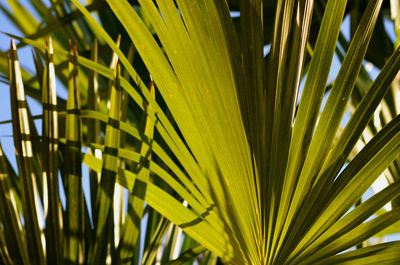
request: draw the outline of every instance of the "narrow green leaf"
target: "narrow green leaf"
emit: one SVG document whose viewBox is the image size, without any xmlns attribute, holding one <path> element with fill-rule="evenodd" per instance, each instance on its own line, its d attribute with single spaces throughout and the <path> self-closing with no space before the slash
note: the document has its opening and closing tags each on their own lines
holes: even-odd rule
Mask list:
<svg viewBox="0 0 400 265">
<path fill-rule="evenodd" d="M 89 69 L 88 78 L 88 92 L 87 109 L 97 111 L 99 110 L 100 97 L 98 89 L 99 84 L 98 75 L 96 71 Z M 101 136 L 100 121 L 93 119 L 87 119 L 87 143 L 93 143 L 100 144 L 101 140 Z M 95 209 L 97 189 L 99 183 L 100 177 L 98 173 L 91 170 L 89 173 L 90 177 L 91 204 L 92 211 Z M 99 62 L 98 61 L 98 42 L 96 38 L 92 43 L 90 59 L 95 63 Z M 88 148 L 89 152 L 92 154 L 99 156 L 99 152 L 92 148 Z M 92 215 L 95 216 L 95 214 Z"/>
<path fill-rule="evenodd" d="M 306 177 L 300 177 L 298 188 L 301 191 L 300 196 L 305 194 L 309 190 L 310 184 L 312 185 L 333 142 L 346 108 L 347 103 L 359 72 L 362 66 L 363 61 L 381 6 L 383 0 L 370 1 L 351 44 L 328 98 L 327 102 L 319 119 L 320 119 L 309 148 L 309 152 L 303 166 L 301 174 Z M 301 179 L 309 178 L 305 181 Z M 297 198 L 295 194 L 294 200 Z"/>
<path fill-rule="evenodd" d="M 70 39 L 75 39 L 80 47 L 86 50 L 88 47 L 87 48 L 87 43 L 84 39 L 84 34 L 81 27 L 80 29 L 76 23 L 74 24 L 68 24 L 63 27 L 64 35 L 63 37 L 66 37 Z M 51 8 L 55 14 L 55 17 L 59 20 L 68 14 L 67 10 L 68 2 L 62 3 L 64 4 L 59 4 L 57 0 L 52 0 L 50 1 L 51 5 L 50 9 Z"/>
<path fill-rule="evenodd" d="M 329 0 L 322 20 L 317 40 L 304 87 L 292 134 L 288 161 L 290 161 L 286 170 L 283 193 L 292 194 L 297 190 L 296 186 L 312 137 L 323 96 L 326 83 L 328 78 L 330 66 L 332 61 L 347 1 L 345 0 Z M 290 206 L 279 241 L 276 249 L 280 249 L 292 221 L 301 201 L 298 192 L 296 198 L 291 200 Z"/>
<path fill-rule="evenodd" d="M 119 255 L 119 260 L 121 260 L 122 264 L 126 264 L 131 260 L 134 253 L 134 246 L 137 244 L 140 227 L 140 221 L 143 217 L 145 190 L 141 182 L 135 182 L 133 189 L 128 201 L 128 211 L 124 226 L 123 228 L 121 241 L 118 247 Z M 146 183 L 150 181 L 150 171 L 145 170 L 148 166 L 148 161 L 150 161 L 152 156 L 152 145 L 150 141 L 150 145 L 142 144 L 140 150 L 140 155 L 141 157 L 139 162 L 133 172 L 137 174 L 140 179 Z M 145 119 L 145 125 L 143 135 L 149 139 L 153 139 L 154 129 L 154 123 L 147 117 L 147 113 L 153 111 L 149 105 L 143 114 Z M 150 89 L 150 93 L 155 97 L 155 88 L 152 80 Z"/>
<path fill-rule="evenodd" d="M 380 131 L 349 164 L 338 177 L 335 183 L 335 188 L 333 194 L 331 193 L 328 197 L 332 198 L 329 205 L 303 238 L 302 242 L 310 242 L 314 240 L 318 237 L 351 208 L 361 196 L 377 178 L 399 154 L 400 150 L 400 116 L 398 116 Z"/>
<path fill-rule="evenodd" d="M 351 265 L 364 265 L 368 264 L 371 265 L 375 264 L 390 265 L 397 264 L 400 260 L 400 242 L 388 242 L 390 243 L 385 243 L 371 246 L 351 251 L 346 252 L 342 254 L 332 256 L 328 258 L 317 261 L 313 264 L 318 265 L 332 265 L 336 264 Z"/>
<path fill-rule="evenodd" d="M 166 233 L 168 229 L 168 228 L 171 224 L 168 220 L 162 217 L 159 221 L 156 229 L 153 235 L 153 238 L 151 238 L 149 243 L 147 247 L 144 252 L 142 260 L 142 265 L 149 265 L 153 264 L 154 261 L 159 250 L 162 246 L 162 242 Z"/>
<path fill-rule="evenodd" d="M 69 69 L 68 95 L 67 104 L 66 131 L 65 130 L 66 140 L 65 166 L 66 180 L 66 198 L 67 218 L 66 237 L 64 260 L 67 264 L 83 264 L 85 255 L 84 230 L 85 219 L 84 221 L 84 202 L 82 182 L 82 158 L 81 154 L 82 138 L 81 126 L 80 105 L 80 88 L 78 76 L 78 51 L 75 43 L 74 48 L 70 42 L 70 55 L 68 67 Z"/>
<path fill-rule="evenodd" d="M 270 51 L 271 60 L 269 64 L 269 72 L 267 87 L 267 93 L 272 94 L 267 103 L 269 108 L 267 114 L 270 115 L 270 121 L 273 125 L 268 133 L 271 133 L 271 143 L 267 142 L 267 147 L 271 148 L 268 155 L 270 158 L 268 175 L 271 203 L 269 214 L 268 232 L 269 238 L 267 244 L 270 259 L 277 243 L 277 239 L 283 226 L 290 200 L 290 193 L 285 191 L 281 193 L 284 183 L 284 176 L 288 161 L 288 155 L 296 108 L 297 100 L 306 52 L 306 46 L 311 24 L 314 0 L 295 3 L 292 1 L 282 1 L 278 3 L 277 11 L 282 13 L 276 16 L 274 34 L 271 53 Z M 296 26 L 292 27 L 289 26 L 293 20 L 300 24 L 301 22 L 301 27 Z"/>
<path fill-rule="evenodd" d="M 240 22 L 240 35 L 241 49 L 243 60 L 243 70 L 246 80 L 243 80 L 243 86 L 238 86 L 239 99 L 242 105 L 242 115 L 248 137 L 251 142 L 252 148 L 257 157 L 256 161 L 262 161 L 264 152 L 262 144 L 265 131 L 264 122 L 265 118 L 263 115 L 265 111 L 264 109 L 265 105 L 263 92 L 264 86 L 264 68 L 263 45 L 264 35 L 259 33 L 263 31 L 263 1 L 257 0 L 241 1 Z M 263 164 L 257 164 L 258 167 L 263 167 Z"/>
<path fill-rule="evenodd" d="M 29 258 L 26 241 L 23 237 L 23 229 L 17 208 L 15 196 L 16 196 L 11 188 L 10 177 L 8 173 L 7 166 L 8 168 L 7 162 L 0 143 L 0 214 L 2 223 L 4 228 L 4 232 L 5 240 L 7 247 L 10 256 L 14 262 L 21 264 L 29 264 Z"/>
<path fill-rule="evenodd" d="M 374 236 L 379 237 L 384 237 L 389 236 L 395 234 L 397 234 L 400 230 L 400 221 L 396 223 L 379 232 Z"/>
<path fill-rule="evenodd" d="M 53 58 L 53 47 L 51 36 L 48 40 L 48 47 L 46 50 L 46 62 L 43 76 L 42 101 L 43 105 L 42 128 L 42 170 L 44 186 L 44 209 L 46 221 L 46 227 L 45 231 L 46 239 L 46 256 L 49 263 L 62 263 L 62 248 L 61 215 L 61 204 L 59 199 L 58 180 L 58 121 L 57 108 L 56 79 Z"/>
<path fill-rule="evenodd" d="M 203 246 L 199 245 L 192 247 L 184 252 L 176 259 L 168 263 L 168 265 L 181 265 L 185 264 L 190 261 L 194 259 L 194 258 L 202 253 L 206 250 Z"/>
<path fill-rule="evenodd" d="M 121 97 L 120 76 L 120 67 L 119 62 L 114 70 L 114 81 L 112 82 L 112 86 L 110 100 L 111 103 L 109 113 L 109 119 L 106 130 L 104 155 L 100 185 L 97 193 L 96 206 L 96 210 L 97 218 L 95 218 L 96 222 L 96 237 L 94 243 L 89 250 L 88 262 L 95 264 L 100 263 L 106 259 L 107 255 L 107 248 L 110 244 L 108 231 L 109 233 L 113 221 L 112 214 L 112 205 L 116 177 L 118 170 L 118 150 L 120 143 L 120 137 L 119 126 Z M 111 244 L 111 248 L 113 248 L 115 244 Z"/>
<path fill-rule="evenodd" d="M 306 204 L 313 202 L 311 216 L 318 216 L 325 208 L 330 200 L 330 196 L 324 197 L 325 199 L 316 201 L 317 198 L 331 190 L 334 183 L 333 181 L 343 166 L 351 151 L 367 125 L 379 103 L 390 87 L 390 84 L 395 77 L 400 68 L 400 49 L 397 49 L 380 73 L 369 89 L 366 95 L 362 99 L 356 110 L 350 119 L 344 130 L 339 137 L 329 153 L 321 170 L 317 182 L 314 186 Z M 306 218 L 310 216 L 310 213 L 301 213 L 300 218 Z"/>
<path fill-rule="evenodd" d="M 198 242 L 218 255 L 224 257 L 227 261 L 231 259 L 233 253 L 223 253 L 225 248 L 224 245 L 224 237 L 220 235 L 200 216 L 194 213 L 164 191 L 151 183 L 147 183 L 146 188 L 146 195 L 145 199 L 148 204 L 163 215 L 179 226 L 189 235 Z M 175 209 L 174 212 L 169 211 L 171 208 Z"/>
<path fill-rule="evenodd" d="M 158 165 L 153 161 L 149 161 L 148 169 L 143 167 L 142 171 L 149 171 L 157 175 L 162 179 L 169 185 L 174 188 L 175 191 L 192 206 L 194 210 L 199 213 L 205 212 L 207 208 L 203 207 L 192 195 L 176 180 L 164 169 Z M 135 175 L 133 172 L 120 168 L 119 167 L 117 178 L 117 182 L 129 190 L 133 189 L 135 181 Z M 141 156 L 140 154 L 122 149 L 118 149 L 118 157 L 126 159 L 136 163 L 141 163 L 142 161 L 146 161 L 146 157 Z M 87 164 L 89 167 L 97 172 L 101 172 L 101 166 L 102 160 L 94 156 L 89 154 L 85 154 L 84 157 L 83 163 Z M 214 225 L 223 231 L 223 228 L 219 222 Z M 100 150 L 104 150 L 104 146 L 96 146 Z M 213 209 L 213 206 L 210 206 L 209 209 Z M 212 219 L 215 221 L 215 218 Z"/>
<path fill-rule="evenodd" d="M 335 139 L 336 134 L 345 111 L 352 89 L 356 83 L 356 79 L 361 68 L 366 51 L 368 47 L 369 41 L 372 35 L 382 2 L 381 0 L 370 1 L 351 44 L 340 71 L 331 90 L 326 104 L 322 113 L 319 118 L 319 121 L 314 133 L 305 158 L 292 199 L 291 207 L 288 213 L 288 217 L 292 218 L 296 221 L 287 240 L 294 243 L 294 238 L 298 235 L 299 231 L 305 227 L 304 223 L 307 218 L 307 210 L 299 209 L 297 213 L 302 217 L 293 217 L 297 207 L 301 207 L 301 198 L 304 198 L 312 187 L 327 155 Z M 283 257 L 288 253 L 282 253 Z M 328 6 L 326 12 L 329 11 Z"/>
<path fill-rule="evenodd" d="M 14 16 L 17 23 L 16 25 L 22 33 L 23 32 L 25 36 L 26 35 L 34 32 L 39 24 L 37 20 L 36 19 L 27 8 L 18 1 L 14 0 L 7 0 L 8 3 L 12 11 L 12 16 Z"/>
<path fill-rule="evenodd" d="M 299 253 L 294 262 L 295 263 L 312 251 L 313 249 L 320 248 L 331 242 L 359 225 L 372 215 L 378 210 L 386 204 L 395 198 L 400 195 L 400 182 L 389 186 L 366 201 L 357 206 L 357 207 L 345 216 L 339 220 L 329 228 L 320 237 L 313 241 L 306 248 L 302 248 L 303 245 L 301 241 L 295 250 L 291 253 L 289 258 L 294 257 Z"/>
<path fill-rule="evenodd" d="M 4 229 L 2 226 L 0 229 L 0 260 L 6 265 L 12 265 L 13 263 L 12 259 L 9 254 L 8 251 L 6 243 L 4 236 Z"/>
<path fill-rule="evenodd" d="M 29 242 L 28 247 L 28 251 L 31 262 L 37 264 L 45 264 L 45 260 L 39 223 L 38 214 L 40 211 L 38 207 L 40 202 L 37 196 L 37 186 L 34 174 L 32 170 L 32 162 L 33 156 L 32 143 L 30 139 L 30 132 L 27 111 L 27 103 L 25 98 L 25 94 L 21 76 L 21 72 L 16 49 L 15 40 L 12 41 L 9 58 L 9 70 L 11 102 L 13 123 L 14 142 L 17 155 L 17 163 L 20 177 L 24 216 L 26 235 L 26 241 Z"/>
<path fill-rule="evenodd" d="M 334 179 L 343 166 L 345 162 L 371 118 L 373 114 L 383 97 L 390 87 L 390 83 L 392 82 L 400 68 L 400 49 L 397 49 L 368 90 L 350 119 L 350 120 L 332 148 L 322 168 L 317 182 L 314 186 L 310 201 L 319 196 L 331 188 Z M 321 209 L 321 207 L 319 206 L 315 208 Z"/>
<path fill-rule="evenodd" d="M 321 249 L 313 253 L 306 259 L 300 263 L 293 263 L 296 264 L 309 264 L 322 259 L 331 255 L 338 253 L 359 243 L 369 238 L 378 232 L 389 226 L 400 219 L 400 209 L 395 209 L 382 215 L 377 217 L 370 221 L 361 225 L 342 236 Z"/>
<path fill-rule="evenodd" d="M 205 260 L 206 263 L 201 264 L 203 265 L 216 265 L 218 261 L 218 258 L 214 253 L 210 252 L 209 251 L 207 260 Z"/>
</svg>

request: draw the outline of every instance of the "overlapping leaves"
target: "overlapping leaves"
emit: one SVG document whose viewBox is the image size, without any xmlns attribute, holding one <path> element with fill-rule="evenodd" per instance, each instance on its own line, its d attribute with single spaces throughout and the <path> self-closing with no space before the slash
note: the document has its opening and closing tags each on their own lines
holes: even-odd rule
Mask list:
<svg viewBox="0 0 400 265">
<path fill-rule="evenodd" d="M 332 264 L 345 261 L 350 264 L 366 264 L 377 259 L 392 265 L 400 259 L 395 253 L 397 243 L 390 243 L 339 253 L 361 243 L 400 219 L 397 207 L 367 222 L 377 210 L 400 195 L 397 181 L 352 209 L 368 188 L 400 154 L 400 118 L 396 116 L 349 161 L 350 154 L 400 69 L 400 49 L 396 50 L 386 62 L 377 78 L 367 87 L 360 88 L 359 75 L 363 73 L 363 63 L 383 4 L 382 0 L 369 1 L 354 33 L 338 75 L 320 112 L 329 72 L 339 35 L 347 1 L 327 0 L 316 40 L 312 40 L 313 11 L 320 11 L 320 1 L 277 1 L 269 56 L 266 60 L 263 54 L 265 37 L 264 2 L 256 0 L 240 1 L 240 34 L 236 22 L 231 19 L 228 2 L 207 0 L 185 1 L 158 1 L 140 0 L 135 8 L 127 1 L 107 0 L 108 4 L 126 31 L 123 42 L 129 38 L 154 81 L 150 91 L 145 84 L 148 78 L 79 1 L 71 0 L 85 19 L 85 29 L 89 28 L 102 44 L 106 42 L 120 62 L 109 69 L 93 60 L 78 56 L 76 50 L 71 55 L 61 49 L 55 49 L 54 56 L 61 62 L 69 58 L 69 96 L 65 110 L 57 115 L 66 118 L 67 129 L 59 141 L 66 144 L 65 165 L 68 159 L 79 159 L 63 172 L 67 201 L 67 235 L 63 258 L 74 263 L 78 262 L 102 263 L 109 257 L 114 262 L 138 264 L 140 221 L 146 210 L 144 202 L 176 225 L 201 245 L 189 250 L 173 263 L 186 262 L 207 248 L 228 264 Z M 88 89 L 91 96 L 95 95 L 98 74 L 111 80 L 107 100 L 109 104 L 90 98 L 86 109 L 80 109 L 77 79 L 78 64 L 89 69 Z M 142 264 L 153 264 L 157 247 L 167 230 L 168 222 L 152 211 L 153 221 L 147 242 L 148 250 Z M 91 168 L 92 210 L 93 232 L 85 208 L 79 172 L 80 160 Z M 119 184 L 131 191 L 121 237 L 115 229 L 119 214 L 113 206 Z M 39 242 L 41 227 L 35 212 L 31 210 L 25 226 L 26 234 Z M 354 102 L 359 89 L 365 91 L 359 97 L 350 121 L 341 131 L 340 124 L 349 101 Z M 44 129 L 44 141 L 48 147 L 48 157 L 54 157 L 56 134 Z M 57 243 L 46 248 L 50 260 L 59 260 Z M 103 144 L 90 130 L 100 132 L 99 121 L 106 124 Z M 35 208 L 41 195 L 34 183 L 20 183 L 37 196 Z M 43 50 L 43 42 L 20 38 L 22 42 Z M 27 248 L 28 253 L 36 253 L 39 264 L 44 261 L 43 250 Z M 50 109 L 44 110 L 44 117 L 56 109 L 54 102 L 42 101 Z M 56 218 L 45 220 L 55 232 L 60 228 Z M 20 167 L 33 171 L 27 163 L 33 159 L 22 156 Z M 46 187 L 56 187 L 56 178 L 43 178 Z M 49 218 L 56 215 L 58 202 L 49 208 Z M 306 74 L 305 83 L 297 106 L 301 78 Z M 52 163 L 46 170 L 46 177 L 57 172 Z M 14 132 L 15 138 L 19 135 L 31 135 L 22 128 Z M 85 144 L 90 150 L 81 157 L 79 148 Z M 143 126 L 134 121 L 135 113 L 140 113 Z M 87 142 L 83 141 L 81 134 L 85 129 L 90 136 Z M 46 234 L 46 243 L 59 240 Z M 55 7 L 57 15 L 65 14 L 65 10 Z M 71 32 L 79 33 L 74 25 L 67 28 Z M 174 248 L 172 244 L 163 246 L 164 251 Z M 46 118 L 46 127 L 56 121 Z M 81 128 L 81 118 L 90 121 Z M 50 87 L 49 82 L 44 79 L 41 86 Z M 123 93 L 131 97 L 124 104 Z M 29 203 L 22 195 L 22 205 Z M 7 203 L 8 213 L 14 209 Z M 18 255 L 27 255 L 22 248 Z M 91 236 L 82 236 L 87 230 Z"/>
</svg>

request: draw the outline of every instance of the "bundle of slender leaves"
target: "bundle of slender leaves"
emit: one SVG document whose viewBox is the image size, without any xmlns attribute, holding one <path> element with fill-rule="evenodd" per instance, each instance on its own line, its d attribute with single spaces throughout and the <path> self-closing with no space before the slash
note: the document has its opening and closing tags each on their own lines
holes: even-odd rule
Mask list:
<svg viewBox="0 0 400 265">
<path fill-rule="evenodd" d="M 8 35 L 13 38 L 7 59 L 0 58 L 1 80 L 9 84 L 12 119 L 1 123 L 12 124 L 17 166 L 13 165 L 0 147 L 0 256 L 2 264 L 232 264 L 236 265 L 359 264 L 400 264 L 400 241 L 386 242 L 370 241 L 386 235 L 400 232 L 400 78 L 400 50 L 382 29 L 389 9 L 397 29 L 400 22 L 397 1 L 370 0 L 366 2 L 339 0 L 280 0 L 276 1 L 164 0 L 51 1 L 50 7 L 37 0 L 30 0 L 31 7 L 22 6 L 17 0 L 8 0 L 9 9 L 0 3 L 1 11 L 19 28 L 23 36 Z M 34 74 L 21 66 L 16 50 L 27 45 L 34 48 Z M 335 52 L 342 64 L 333 82 L 327 81 Z M 36 99 L 44 107 L 40 115 L 32 115 L 26 96 Z M 344 37 L 340 29 L 345 15 L 351 18 L 350 40 Z M 365 66 L 374 65 L 380 73 L 373 79 Z M 60 98 L 58 90 L 68 90 L 68 99 Z M 373 186 L 374 194 L 368 198 L 362 196 Z M 376 188 L 377 178 L 386 183 L 384 187 Z M 40 19 L 29 13 L 33 8 Z"/>
</svg>

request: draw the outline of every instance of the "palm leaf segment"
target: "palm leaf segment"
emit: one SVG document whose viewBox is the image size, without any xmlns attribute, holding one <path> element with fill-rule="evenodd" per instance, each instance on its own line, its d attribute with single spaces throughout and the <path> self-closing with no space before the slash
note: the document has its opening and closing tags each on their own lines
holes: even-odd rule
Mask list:
<svg viewBox="0 0 400 265">
<path fill-rule="evenodd" d="M 380 174 L 399 154 L 399 118 L 394 119 L 350 162 L 345 171 L 339 173 L 349 154 L 400 67 L 398 50 L 394 53 L 370 89 L 371 96 L 363 99 L 344 131 L 335 138 L 360 69 L 383 1 L 370 1 L 362 18 L 323 111 L 319 112 L 345 8 L 347 1 L 328 1 L 317 40 L 314 47 L 300 104 L 295 116 L 297 98 L 305 57 L 314 1 L 277 1 L 275 23 L 269 61 L 264 61 L 262 41 L 263 23 L 262 18 L 263 2 L 258 0 L 241 2 L 241 36 L 237 35 L 226 3 L 219 1 L 158 1 L 139 1 L 145 17 L 150 18 L 152 27 L 161 43 L 161 47 L 136 12 L 127 2 L 108 0 L 109 5 L 125 28 L 151 74 L 182 137 L 147 90 L 141 90 L 145 99 L 154 110 L 155 127 L 184 170 L 170 168 L 177 182 L 165 176 L 164 180 L 190 205 L 185 208 L 182 203 L 150 182 L 143 183 L 146 187 L 145 200 L 155 209 L 181 227 L 187 234 L 231 264 L 312 264 L 316 261 L 338 259 L 345 255 L 356 261 L 359 256 L 349 254 L 333 255 L 361 242 L 379 230 L 399 220 L 399 210 L 395 209 L 367 223 L 361 224 L 381 206 L 398 195 L 396 187 L 390 186 L 341 219 Z M 120 57 L 122 63 L 140 88 L 141 82 L 132 66 L 107 35 L 77 1 L 73 1 L 92 25 L 100 31 L 106 41 Z M 395 245 L 382 245 L 382 250 L 390 252 Z M 399 258 L 388 254 L 385 259 L 390 262 Z M 364 210 L 362 217 L 351 213 Z M 374 198 L 382 195 L 383 201 Z"/>
</svg>

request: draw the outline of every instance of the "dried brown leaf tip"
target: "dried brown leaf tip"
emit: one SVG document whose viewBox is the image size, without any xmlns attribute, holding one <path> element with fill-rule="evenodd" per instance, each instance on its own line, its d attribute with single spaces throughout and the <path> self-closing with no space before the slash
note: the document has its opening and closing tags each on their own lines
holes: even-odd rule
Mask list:
<svg viewBox="0 0 400 265">
<path fill-rule="evenodd" d="M 151 75 L 150 74 L 151 86 L 152 87 L 154 87 L 154 81 Z"/>
<path fill-rule="evenodd" d="M 12 38 L 10 42 L 10 50 L 16 50 L 16 48 L 15 39 Z"/>
<path fill-rule="evenodd" d="M 121 67 L 119 57 L 117 60 L 117 72 L 118 78 L 120 76 L 121 72 Z"/>
</svg>

